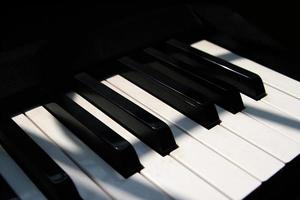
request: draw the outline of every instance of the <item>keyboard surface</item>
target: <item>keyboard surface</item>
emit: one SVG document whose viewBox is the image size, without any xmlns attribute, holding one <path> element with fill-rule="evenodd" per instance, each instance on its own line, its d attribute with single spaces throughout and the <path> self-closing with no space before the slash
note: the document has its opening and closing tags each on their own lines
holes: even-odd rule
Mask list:
<svg viewBox="0 0 300 200">
<path fill-rule="evenodd" d="M 300 82 L 290 78 L 207 40 L 201 40 L 189 45 L 194 53 L 178 50 L 174 51 L 160 46 L 156 47 L 165 56 L 158 59 L 144 51 L 145 58 L 133 57 L 145 70 L 136 70 L 118 62 L 112 64 L 123 65 L 125 70 L 113 74 L 103 79 L 99 79 L 96 74 L 88 73 L 76 75 L 69 90 L 54 97 L 49 90 L 42 94 L 51 100 L 8 117 L 7 124 L 1 123 L 0 142 L 0 182 L 4 189 L 0 197 L 11 199 L 60 199 L 65 198 L 94 199 L 274 199 L 272 190 L 280 190 L 282 181 L 288 181 L 299 165 L 300 141 Z M 213 76 L 201 72 L 202 59 L 210 58 L 208 62 L 215 71 L 211 72 Z M 26 145 L 17 146 L 12 144 L 13 133 L 18 138 L 26 138 Z M 256 84 L 261 84 L 258 96 L 255 89 L 251 77 L 261 77 Z M 241 102 L 242 106 L 233 111 L 229 105 L 236 106 L 233 102 Z M 188 72 L 181 66 L 189 66 L 193 73 Z M 29 148 L 33 155 L 25 155 Z M 212 94 L 207 96 L 200 88 Z M 228 77 L 234 73 L 236 78 Z M 156 63 L 162 68 L 155 68 Z M 221 102 L 228 101 L 228 105 Z M 239 87 L 242 82 L 244 87 Z"/>
</svg>

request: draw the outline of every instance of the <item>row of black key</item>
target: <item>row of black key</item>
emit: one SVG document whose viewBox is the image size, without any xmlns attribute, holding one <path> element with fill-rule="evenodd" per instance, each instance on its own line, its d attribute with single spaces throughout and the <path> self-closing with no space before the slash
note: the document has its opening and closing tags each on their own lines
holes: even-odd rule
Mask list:
<svg viewBox="0 0 300 200">
<path fill-rule="evenodd" d="M 183 113 L 206 128 L 210 128 L 220 123 L 214 104 L 218 104 L 229 111 L 235 113 L 243 109 L 243 104 L 239 92 L 242 92 L 256 99 L 262 98 L 265 94 L 260 78 L 256 75 L 224 62 L 220 62 L 202 53 L 190 49 L 175 40 L 171 40 L 156 48 L 147 48 L 143 53 L 123 58 L 119 60 L 126 69 L 121 75 L 142 88 Z M 165 123 L 130 101 L 118 94 L 89 75 L 83 73 L 75 76 L 73 89 L 95 106 L 127 129 L 142 141 L 163 156 L 167 155 L 178 147 L 169 128 Z M 132 146 L 123 138 L 67 97 L 63 95 L 55 98 L 56 102 L 43 105 L 47 110 L 117 171 L 125 177 L 129 177 L 143 168 Z M 3 146 L 47 197 L 53 199 L 69 198 L 76 199 L 81 198 L 68 175 L 38 146 L 11 120 L 2 121 L 0 136 L 0 141 Z M 207 71 L 196 69 L 201 58 L 213 66 L 213 70 Z M 236 72 L 231 79 L 229 71 Z M 219 75 L 224 71 L 224 76 Z M 186 69 L 189 65 L 193 66 Z M 216 75 L 208 75 L 216 73 Z"/>
</svg>

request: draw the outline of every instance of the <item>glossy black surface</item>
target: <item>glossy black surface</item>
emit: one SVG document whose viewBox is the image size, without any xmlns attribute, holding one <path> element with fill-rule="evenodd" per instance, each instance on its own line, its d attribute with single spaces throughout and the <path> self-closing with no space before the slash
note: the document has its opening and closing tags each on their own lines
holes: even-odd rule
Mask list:
<svg viewBox="0 0 300 200">
<path fill-rule="evenodd" d="M 13 120 L 9 119 L 1 119 L 0 143 L 9 154 L 24 171 L 40 190 L 44 193 L 47 198 L 52 199 L 81 199 L 81 198 L 74 184 L 68 175 L 37 145 Z"/>
<path fill-rule="evenodd" d="M 53 115 L 79 138 L 90 147 L 90 148 L 107 162 L 117 171 L 126 178 L 138 172 L 143 168 L 139 161 L 139 160 L 135 151 L 131 144 L 89 113 L 70 99 L 67 97 L 62 97 L 58 103 L 49 103 L 44 107 Z"/>
<path fill-rule="evenodd" d="M 223 81 L 233 86 L 246 95 L 256 100 L 258 100 L 267 95 L 266 94 L 261 78 L 258 75 L 254 73 L 239 67 L 224 60 L 206 53 L 200 50 L 193 48 L 186 44 L 174 39 L 171 39 L 166 42 L 166 48 L 169 55 L 173 58 L 182 63 L 184 63 L 189 66 L 189 71 L 199 74 L 203 74 L 204 76 L 213 77 Z"/>
<path fill-rule="evenodd" d="M 119 60 L 125 65 L 137 71 L 130 71 L 126 73 L 120 74 L 127 79 L 160 99 L 184 114 L 185 115 L 190 118 L 207 128 L 211 128 L 221 122 L 219 118 L 214 104 L 210 102 L 202 96 L 198 96 L 198 101 L 195 100 L 186 96 L 185 93 L 187 93 L 185 89 L 190 90 L 188 87 L 178 83 L 172 84 L 173 80 L 170 79 L 157 71 L 153 70 L 149 67 L 142 64 L 128 57 L 125 57 Z"/>
<path fill-rule="evenodd" d="M 240 95 L 237 90 L 226 83 L 222 81 L 205 77 L 199 76 L 180 66 L 181 64 L 172 59 L 162 52 L 154 48 L 148 48 L 143 51 L 149 55 L 150 55 L 164 63 L 164 65 L 151 65 L 151 67 L 167 76 L 172 79 L 179 82 L 184 85 L 186 85 L 192 88 L 200 94 L 206 97 L 216 104 L 233 113 L 236 113 L 244 109 L 244 106 Z"/>
<path fill-rule="evenodd" d="M 133 103 L 91 77 L 88 75 L 83 73 L 75 76 L 76 81 L 77 79 L 77 91 L 85 98 L 120 124 L 127 129 L 145 143 L 163 156 L 169 154 L 173 150 L 177 148 L 176 144 L 170 129 L 165 123 Z"/>
<path fill-rule="evenodd" d="M 0 177 L 0 199 L 3 200 L 18 200 L 19 198 L 16 194 L 11 187 L 2 176 L 1 174 Z"/>
</svg>

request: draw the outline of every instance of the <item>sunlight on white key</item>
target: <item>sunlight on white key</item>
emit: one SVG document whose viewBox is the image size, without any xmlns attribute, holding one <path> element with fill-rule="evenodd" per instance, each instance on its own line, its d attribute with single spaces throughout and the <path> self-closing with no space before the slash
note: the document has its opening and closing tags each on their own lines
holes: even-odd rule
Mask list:
<svg viewBox="0 0 300 200">
<path fill-rule="evenodd" d="M 140 88 L 127 80 L 119 76 L 115 76 L 106 80 L 124 92 L 126 97 L 129 96 L 137 100 L 169 121 L 174 125 L 179 127 L 197 140 L 213 149 L 223 156 L 251 173 L 255 176 L 259 177 L 259 179 L 263 181 L 267 179 L 279 170 L 284 164 L 264 152 L 228 131 L 228 130 L 218 126 L 208 130 L 189 119 L 182 114 Z M 260 159 L 265 162 L 256 162 Z M 180 118 L 180 121 L 176 120 Z"/>
<path fill-rule="evenodd" d="M 49 123 L 53 124 L 53 127 L 55 127 L 59 128 L 60 123 L 54 118 L 46 118 L 40 117 L 39 119 L 39 123 L 41 124 L 45 124 Z M 79 154 L 81 153 L 81 149 L 76 145 L 73 143 L 65 143 L 64 146 L 67 150 L 73 152 L 75 154 Z M 44 108 L 42 107 L 38 107 L 34 109 L 33 109 L 27 113 L 33 112 L 35 110 L 44 110 Z M 66 135 L 62 136 L 67 140 L 71 137 L 67 135 Z M 34 112 L 38 115 L 39 114 L 38 112 Z M 51 130 L 54 131 L 55 131 L 55 129 Z M 41 111 L 41 115 L 42 117 L 42 113 Z"/>
<path fill-rule="evenodd" d="M 133 145 L 137 153 L 142 164 L 145 168 L 141 170 L 141 174 L 145 176 L 160 187 L 173 198 L 186 199 L 196 199 L 200 198 L 207 199 L 213 198 L 222 199 L 226 198 L 220 193 L 214 189 L 199 177 L 192 173 L 187 169 L 172 158 L 168 156 L 162 157 L 143 143 L 137 138 L 117 123 L 78 94 L 74 93 L 71 93 L 67 95 L 74 101 L 97 118 L 107 125 L 116 132 Z"/>
<path fill-rule="evenodd" d="M 297 119 L 288 114 L 277 109 L 263 102 L 255 101 L 246 96 L 242 95 L 242 98 L 244 102 L 246 109 L 242 112 L 244 112 L 253 118 L 269 127 L 274 129 L 278 131 L 284 135 L 287 136 L 300 143 L 300 120 Z"/>
<path fill-rule="evenodd" d="M 295 98 L 267 85 L 265 85 L 265 89 L 268 95 L 262 99 L 262 101 L 290 115 L 291 115 L 299 120 L 300 120 L 300 100 Z M 284 113 L 282 114 L 285 115 Z"/>
<path fill-rule="evenodd" d="M 233 131 L 234 133 L 260 148 L 269 153 L 275 157 L 286 163 L 290 161 L 297 156 L 300 152 L 300 145 L 296 142 L 290 138 L 273 129 L 250 117 L 246 114 L 242 113 L 233 114 L 217 106 L 218 113 L 222 121 L 221 125 Z"/>
<path fill-rule="evenodd" d="M 175 135 L 176 141 L 180 147 L 177 151 L 179 154 L 181 149 L 182 150 L 191 146 L 191 145 L 185 142 L 180 143 L 191 136 L 205 145 L 216 151 L 227 159 L 249 172 L 262 181 L 266 180 L 284 166 L 284 164 L 276 159 L 270 156 L 264 152 L 238 137 L 227 130 L 219 126 L 215 126 L 213 129 L 208 130 L 186 117 L 177 111 L 144 91 L 140 90 L 139 94 L 133 98 L 128 95 L 133 95 L 132 90 L 126 89 L 127 94 L 111 85 L 110 87 L 133 102 L 155 115 L 157 113 L 162 120 L 166 119 L 165 123 L 167 123 Z M 190 169 L 197 168 L 197 169 L 201 168 L 201 163 L 198 168 L 197 162 L 192 165 Z M 177 126 L 187 133 L 184 133 L 174 126 Z M 165 114 L 169 111 L 170 115 Z M 179 130 L 182 132 L 178 134 Z M 111 78 L 110 80 L 115 83 Z M 120 80 L 116 81 L 120 83 Z"/>
<path fill-rule="evenodd" d="M 151 183 L 139 174 L 137 173 L 126 179 L 119 174 L 104 161 L 87 146 L 57 120 L 42 106 L 26 112 L 26 115 L 37 125 L 59 146 L 67 153 L 70 158 L 90 177 L 108 193 L 115 199 L 124 199 L 128 200 L 135 199 L 167 199 L 169 198 Z M 76 146 L 81 152 L 76 152 L 69 148 L 71 146 Z"/>
<path fill-rule="evenodd" d="M 73 182 L 77 189 L 80 195 L 85 199 L 111 199 L 107 194 L 88 177 L 66 156 L 56 144 L 39 129 L 24 115 L 20 114 L 12 118 L 18 125 L 21 128 L 25 131 L 27 135 L 32 138 L 32 140 L 42 148 L 51 158 L 53 160 L 66 172 Z"/>
<path fill-rule="evenodd" d="M 266 83 L 275 88 L 300 100 L 300 82 L 288 77 L 281 74 L 275 71 L 261 65 L 248 59 L 235 54 L 226 49 L 221 47 L 206 40 L 202 40 L 195 43 L 190 46 L 215 56 L 223 59 L 236 65 L 258 74 L 262 79 L 264 83 Z"/>
<path fill-rule="evenodd" d="M 212 137 L 214 134 L 213 130 L 211 133 L 204 128 L 187 118 L 172 108 L 136 86 L 120 76 L 115 76 L 101 82 L 120 94 L 151 113 L 155 115 L 154 111 L 158 114 L 161 119 L 165 118 L 168 121 L 165 121 L 171 128 L 176 139 L 176 142 L 180 147 L 170 154 L 175 157 L 182 163 L 187 166 L 193 171 L 221 190 L 229 193 L 233 190 L 237 191 L 237 187 L 232 187 L 233 185 L 246 186 L 247 175 L 243 177 L 241 174 L 248 174 L 231 164 L 231 168 L 229 165 L 225 166 L 224 164 L 229 162 L 225 159 L 215 153 L 215 151 L 225 153 L 227 158 L 233 158 L 237 162 L 245 166 L 245 164 L 242 164 L 249 156 L 245 155 L 241 157 L 239 154 L 240 150 L 247 149 L 245 146 L 252 147 L 251 145 L 237 137 L 236 143 L 232 141 L 226 144 L 225 140 L 219 143 L 221 145 L 214 145 L 217 141 L 219 133 L 215 134 L 216 138 Z M 271 176 L 283 166 L 284 164 L 262 152 L 265 155 L 264 160 L 266 163 L 257 170 L 255 174 L 260 176 L 264 180 Z M 256 158 L 261 156 L 256 153 L 261 151 L 254 147 L 253 154 L 256 154 Z M 238 146 L 241 140 L 243 149 L 233 149 Z M 176 125 L 190 134 L 189 135 L 181 130 L 177 129 Z M 220 134 L 225 134 L 229 131 L 225 130 Z M 212 146 L 213 151 L 206 146 Z M 234 136 L 230 132 L 228 137 Z M 238 191 L 244 191 L 240 187 Z M 240 181 L 245 183 L 236 183 Z M 238 162 L 237 157 L 241 160 Z M 250 161 L 252 160 L 248 160 L 248 166 Z M 189 137 L 191 136 L 195 138 L 195 139 Z M 202 144 L 203 140 L 205 145 Z M 204 141 L 206 137 L 207 141 Z M 265 168 L 266 170 L 261 170 Z"/>
</svg>

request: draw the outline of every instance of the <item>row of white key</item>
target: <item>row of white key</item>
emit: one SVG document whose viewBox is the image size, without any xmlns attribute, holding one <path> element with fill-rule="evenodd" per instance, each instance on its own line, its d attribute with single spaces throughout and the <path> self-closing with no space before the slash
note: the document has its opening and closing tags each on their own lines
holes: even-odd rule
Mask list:
<svg viewBox="0 0 300 200">
<path fill-rule="evenodd" d="M 126 179 L 121 176 L 87 146 L 65 127 L 43 107 L 38 107 L 27 112 L 26 113 L 27 117 L 33 121 L 44 133 L 48 137 L 60 147 L 81 169 L 85 173 L 96 183 L 115 199 L 168 199 L 168 196 L 166 195 L 140 174 L 136 174 Z"/>
<path fill-rule="evenodd" d="M 129 142 L 132 144 L 137 153 L 142 164 L 145 168 L 140 172 L 143 174 L 171 196 L 177 199 L 198 199 L 200 196 L 204 199 L 224 199 L 224 196 L 218 192 L 200 178 L 190 171 L 188 170 L 174 159 L 169 156 L 162 157 L 157 153 L 144 144 L 132 134 L 90 103 L 79 95 L 74 93 L 67 95 L 74 101 L 97 118 L 103 122 Z M 255 179 L 249 181 L 247 187 L 257 187 Z M 201 160 L 201 156 L 199 153 L 199 160 Z M 242 174 L 239 178 L 243 178 Z M 215 155 L 209 154 L 213 157 Z"/>
<path fill-rule="evenodd" d="M 261 65 L 248 59 L 235 54 L 217 45 L 205 40 L 202 40 L 191 45 L 195 48 L 204 51 L 214 56 L 222 58 L 238 66 L 258 74 L 262 79 L 265 85 L 267 96 L 260 101 L 255 101 L 243 95 L 242 96 L 247 109 L 243 111 L 253 118 L 275 130 L 276 130 L 300 143 L 300 115 L 299 111 L 300 107 L 300 82 L 299 82 Z M 233 57 L 236 59 L 228 59 Z M 225 55 L 232 55 L 230 56 L 223 56 Z"/>
<path fill-rule="evenodd" d="M 217 45 L 206 40 L 202 40 L 190 45 L 193 47 L 208 53 L 214 56 L 219 57 L 231 63 L 246 69 L 259 75 L 264 83 L 284 93 L 292 96 L 300 100 L 300 82 L 283 75 L 277 72 L 248 59 L 240 56 L 224 48 Z"/>
<path fill-rule="evenodd" d="M 56 146 L 54 142 L 49 139 L 46 135 L 42 133 L 42 131 L 35 126 L 25 115 L 21 114 L 13 118 L 12 119 L 30 136 L 32 140 L 42 148 L 51 158 L 53 160 L 67 173 L 75 185 L 77 190 L 83 199 L 109 199 L 108 195 L 99 187 L 87 176 L 82 172 L 80 168 L 79 168 Z"/>
<path fill-rule="evenodd" d="M 42 107 L 38 107 L 26 112 L 26 116 L 22 114 L 12 118 L 58 165 L 64 169 L 74 182 L 81 196 L 85 199 L 104 199 L 109 198 L 107 194 L 116 199 L 168 199 L 169 195 L 176 199 L 197 199 L 200 197 L 207 199 L 227 199 L 226 197 L 171 157 L 162 157 L 145 145 L 115 122 L 95 108 L 92 112 L 103 121 L 133 144 L 145 168 L 141 172 L 141 174 L 136 174 L 125 180 L 111 168 L 75 136 L 54 118 L 47 110 Z M 92 105 L 78 95 L 77 98 L 72 97 L 77 102 L 83 102 L 87 104 L 84 108 Z M 150 180 L 165 191 L 167 195 L 146 179 Z M 257 188 L 257 181 L 252 178 L 253 182 L 253 188 Z M 80 168 L 80 169 L 72 162 L 73 160 Z M 88 175 L 94 182 L 93 182 L 86 176 Z M 193 187 L 185 187 L 190 184 Z M 95 183 L 99 186 L 98 188 Z"/>
<path fill-rule="evenodd" d="M 252 145 L 248 143 L 221 126 L 217 126 L 209 130 L 202 127 L 171 107 L 128 81 L 120 76 L 115 76 L 115 77 L 107 79 L 108 82 L 116 86 L 116 87 L 109 86 L 113 89 L 130 100 L 143 107 L 153 114 L 157 114 L 163 120 L 164 118 L 171 128 L 173 125 L 180 128 L 192 137 L 193 137 L 200 142 L 208 146 L 212 149 L 246 170 L 262 181 L 264 181 L 269 178 L 281 168 L 285 165 L 283 163 Z M 184 133 L 181 137 L 186 137 Z M 120 91 L 126 91 L 126 94 Z"/>
<path fill-rule="evenodd" d="M 288 162 L 297 156 L 300 152 L 300 148 L 299 144 L 278 132 L 273 130 L 242 113 L 234 115 L 219 108 L 220 117 L 224 122 L 221 126 L 217 126 L 208 131 L 166 104 L 143 90 L 137 86 L 120 76 L 114 76 L 102 82 L 120 94 L 162 119 L 172 127 L 172 125 L 176 126 L 188 134 L 245 170 L 263 182 L 269 178 Z M 226 190 L 218 185 L 218 182 L 210 182 L 211 177 L 203 175 L 203 178 L 220 189 L 226 192 Z M 194 171 L 195 166 L 190 165 L 187 161 L 186 165 Z M 180 141 L 178 144 L 180 150 Z M 231 187 L 236 186 L 231 184 Z"/>
<path fill-rule="evenodd" d="M 17 116 L 12 119 L 38 144 L 45 150 L 56 163 L 66 171 L 74 182 L 81 195 L 86 199 L 167 199 L 171 198 L 176 199 L 241 199 L 249 194 L 263 182 L 268 179 L 300 153 L 299 120 L 299 114 L 287 105 L 282 106 L 285 100 L 298 106 L 300 105 L 297 99 L 282 92 L 270 86 L 266 85 L 268 96 L 261 101 L 257 102 L 247 97 L 243 96 L 246 109 L 241 113 L 234 115 L 220 108 L 217 109 L 223 124 L 207 130 L 182 114 L 120 76 L 114 76 L 103 83 L 125 97 L 154 115 L 164 121 L 171 129 L 179 148 L 171 152 L 169 156 L 162 157 L 140 141 L 136 137 L 76 93 L 67 94 L 70 98 L 107 125 L 131 143 L 135 149 L 141 162 L 145 168 L 138 173 L 128 178 L 124 179 L 49 113 L 45 108 L 39 107 Z M 271 113 L 279 119 L 285 119 L 289 124 L 279 124 L 265 117 Z M 30 189 L 35 195 L 44 197 L 23 173 L 24 179 L 29 182 Z M 208 45 L 205 40 L 203 51 L 208 46 L 216 49 L 209 51 L 218 56 L 225 52 L 216 50 L 217 46 Z M 0 156 L 2 160 L 9 158 L 2 148 Z M 2 166 L 0 169 L 1 175 L 5 170 Z M 279 110 L 283 110 L 288 116 L 283 115 Z M 31 199 L 23 194 L 22 199 Z M 22 194 L 22 188 L 18 194 Z"/>
</svg>

